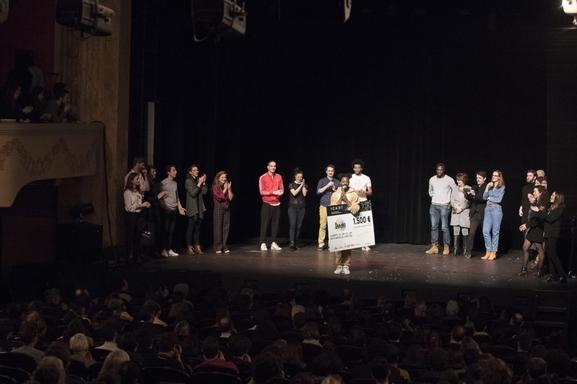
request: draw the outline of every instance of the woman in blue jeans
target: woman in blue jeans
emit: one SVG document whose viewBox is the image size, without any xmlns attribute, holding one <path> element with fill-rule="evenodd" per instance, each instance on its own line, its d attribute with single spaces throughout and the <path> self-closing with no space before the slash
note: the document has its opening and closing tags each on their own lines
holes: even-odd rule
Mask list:
<svg viewBox="0 0 577 384">
<path fill-rule="evenodd" d="M 483 199 L 487 201 L 483 225 L 483 233 L 486 250 L 486 254 L 481 258 L 484 260 L 495 260 L 498 248 L 499 241 L 500 227 L 503 216 L 501 204 L 505 193 L 505 183 L 503 175 L 499 169 L 492 172 L 492 178 L 483 195 Z"/>
</svg>

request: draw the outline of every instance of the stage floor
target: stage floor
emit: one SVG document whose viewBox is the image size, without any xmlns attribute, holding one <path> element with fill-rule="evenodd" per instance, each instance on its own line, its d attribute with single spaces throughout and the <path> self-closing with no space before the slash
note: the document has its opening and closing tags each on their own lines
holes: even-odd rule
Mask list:
<svg viewBox="0 0 577 384">
<path fill-rule="evenodd" d="M 491 262 L 480 259 L 480 252 L 473 258 L 468 260 L 461 256 L 456 257 L 439 255 L 429 256 L 425 254 L 426 247 L 406 244 L 378 244 L 366 253 L 355 249 L 352 256 L 351 275 L 334 275 L 334 255 L 327 251 L 317 251 L 316 246 L 307 246 L 294 251 L 284 247 L 282 251 L 260 251 L 257 244 L 232 246 L 230 254 L 217 254 L 211 251 L 199 256 L 182 255 L 162 260 L 153 260 L 132 269 L 133 272 L 205 271 L 216 272 L 224 276 L 223 280 L 232 287 L 239 284 L 244 280 L 257 280 L 273 287 L 284 287 L 288 284 L 304 283 L 339 289 L 348 286 L 362 286 L 366 288 L 376 289 L 393 286 L 399 288 L 396 292 L 400 295 L 401 290 L 416 289 L 427 292 L 431 295 L 436 292 L 444 291 L 443 296 L 451 292 L 458 292 L 462 294 L 477 293 L 484 290 L 506 290 L 510 293 L 526 291 L 562 291 L 571 292 L 577 290 L 577 282 L 571 280 L 566 284 L 551 284 L 542 279 L 538 279 L 531 274 L 525 277 L 518 277 L 522 255 L 520 251 L 512 251 Z"/>
</svg>

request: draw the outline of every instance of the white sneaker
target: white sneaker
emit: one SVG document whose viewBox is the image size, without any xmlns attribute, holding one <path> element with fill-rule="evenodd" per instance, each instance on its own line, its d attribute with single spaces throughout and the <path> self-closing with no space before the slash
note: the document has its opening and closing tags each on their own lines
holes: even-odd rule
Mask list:
<svg viewBox="0 0 577 384">
<path fill-rule="evenodd" d="M 175 252 L 172 249 L 168 251 L 168 256 L 173 257 L 179 256 L 179 254 Z"/>
<path fill-rule="evenodd" d="M 338 265 L 335 270 L 334 273 L 334 274 L 338 274 L 337 275 L 342 273 L 343 271 L 343 266 L 339 265 Z"/>
<path fill-rule="evenodd" d="M 167 250 L 162 250 L 161 255 L 163 257 L 168 257 L 168 253 Z"/>
<path fill-rule="evenodd" d="M 271 250 L 278 251 L 282 250 L 282 248 L 278 246 L 279 245 L 275 242 L 274 241 L 271 245 Z"/>
<path fill-rule="evenodd" d="M 221 250 L 217 250 L 216 253 L 217 254 L 222 254 L 222 251 Z"/>
<path fill-rule="evenodd" d="M 371 248 L 368 246 L 364 246 L 366 247 L 362 247 L 362 251 L 370 251 Z"/>
<path fill-rule="evenodd" d="M 266 243 L 261 243 L 260 248 L 261 251 L 267 251 L 268 249 Z"/>
<path fill-rule="evenodd" d="M 350 270 L 349 266 L 346 265 L 342 267 L 342 274 L 346 275 L 350 275 Z"/>
</svg>

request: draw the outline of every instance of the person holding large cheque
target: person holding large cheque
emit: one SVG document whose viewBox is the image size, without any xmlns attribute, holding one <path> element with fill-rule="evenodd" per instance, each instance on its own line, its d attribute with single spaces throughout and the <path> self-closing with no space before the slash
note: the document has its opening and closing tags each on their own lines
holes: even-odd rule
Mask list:
<svg viewBox="0 0 577 384">
<path fill-rule="evenodd" d="M 336 191 L 331 194 L 330 205 L 341 205 L 346 204 L 349 212 L 354 215 L 358 214 L 360 208 L 359 201 L 359 197 L 355 191 L 349 188 L 349 182 L 350 178 L 347 174 L 340 177 L 340 186 Z M 350 273 L 351 250 L 344 250 L 335 252 L 336 260 L 336 268 L 333 274 L 340 274 L 349 275 Z"/>
</svg>

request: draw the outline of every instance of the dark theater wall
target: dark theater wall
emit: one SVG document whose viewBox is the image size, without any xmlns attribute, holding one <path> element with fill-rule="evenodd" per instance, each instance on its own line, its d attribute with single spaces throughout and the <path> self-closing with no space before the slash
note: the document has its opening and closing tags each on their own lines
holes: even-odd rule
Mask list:
<svg viewBox="0 0 577 384">
<path fill-rule="evenodd" d="M 4 80 L 14 65 L 15 51 L 20 50 L 35 50 L 38 65 L 47 73 L 52 73 L 54 62 L 54 48 L 55 28 L 54 21 L 56 5 L 56 0 L 19 0 L 10 2 L 10 13 L 7 21 L 0 25 L 0 79 Z"/>
<path fill-rule="evenodd" d="M 132 92 L 158 102 L 156 160 L 158 167 L 174 162 L 180 166 L 180 181 L 184 181 L 186 167 L 192 162 L 199 163 L 210 176 L 222 168 L 229 171 L 237 197 L 233 207 L 233 238 L 241 241 L 258 235 L 260 203 L 256 181 L 270 159 L 276 159 L 287 184 L 294 166 L 304 169 L 306 180 L 312 187 L 323 174 L 325 163 L 336 163 L 339 172 L 350 170 L 350 160 L 359 157 L 366 161 L 366 173 L 372 177 L 375 193 L 373 200 L 377 241 L 426 243 L 429 239 L 427 180 L 432 175 L 435 162 L 444 161 L 451 176 L 462 170 L 473 176 L 476 169 L 502 169 L 507 181 L 502 241 L 503 249 L 520 246 L 517 211 L 525 168 L 547 168 L 547 37 L 541 30 L 516 27 L 499 9 L 496 15 L 486 14 L 465 16 L 441 10 L 433 18 L 408 12 L 391 16 L 380 8 L 367 13 L 357 8 L 349 24 L 302 18 L 292 12 L 279 17 L 275 8 L 256 1 L 249 2 L 249 30 L 244 38 L 224 38 L 195 44 L 186 1 L 166 8 L 151 0 L 146 10 L 135 11 L 138 21 L 133 30 L 133 55 L 140 55 L 146 63 L 133 61 L 133 79 L 138 78 L 141 88 Z M 317 198 L 309 197 L 303 236 L 314 239 L 317 228 Z M 133 97 L 132 137 L 142 137 L 142 106 Z M 142 153 L 145 143 L 136 139 L 129 150 Z M 288 219 L 283 211 L 281 233 L 286 235 Z M 141 38 L 154 35 L 155 39 Z"/>
</svg>

